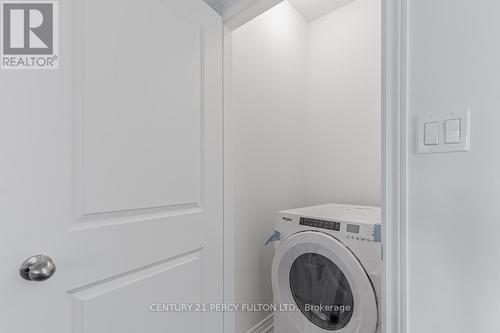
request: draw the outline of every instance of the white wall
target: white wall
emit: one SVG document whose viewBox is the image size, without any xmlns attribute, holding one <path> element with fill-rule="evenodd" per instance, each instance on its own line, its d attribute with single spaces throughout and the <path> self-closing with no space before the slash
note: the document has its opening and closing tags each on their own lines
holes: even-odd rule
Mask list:
<svg viewBox="0 0 500 333">
<path fill-rule="evenodd" d="M 499 0 L 411 0 L 410 5 L 410 58 L 409 63 L 410 111 L 412 120 L 410 124 L 409 189 L 409 291 L 410 333 L 438 332 L 445 333 L 466 333 L 470 332 L 499 333 L 500 295 L 500 216 L 498 209 L 500 202 L 500 132 L 497 127 L 500 122 L 500 44 L 498 40 L 500 4 Z M 414 117 L 421 113 L 442 109 L 471 107 L 471 152 L 425 155 L 415 155 L 414 150 Z"/>
<path fill-rule="evenodd" d="M 233 147 L 226 158 L 234 162 L 233 169 L 235 248 L 235 283 L 234 290 L 237 303 L 273 303 L 270 276 L 270 268 L 274 252 L 272 245 L 264 249 L 264 242 L 275 228 L 275 213 L 279 209 L 301 206 L 305 204 L 305 164 L 303 159 L 305 152 L 304 130 L 306 101 L 306 41 L 307 27 L 305 21 L 288 3 L 284 2 L 233 32 L 233 55 L 232 96 L 230 112 L 228 114 Z M 236 333 L 244 332 L 264 318 L 265 314 L 261 313 L 244 312 L 236 314 Z"/>
<path fill-rule="evenodd" d="M 357 0 L 309 24 L 308 66 L 308 114 L 309 126 L 308 155 L 308 199 L 311 204 L 330 202 L 352 203 L 380 205 L 380 132 L 381 126 L 380 122 L 381 47 L 381 0 Z"/>
</svg>

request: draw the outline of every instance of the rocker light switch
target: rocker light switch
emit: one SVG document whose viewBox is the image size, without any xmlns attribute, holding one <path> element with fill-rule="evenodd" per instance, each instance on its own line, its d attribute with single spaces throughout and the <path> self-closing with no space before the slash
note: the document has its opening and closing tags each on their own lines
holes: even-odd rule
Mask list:
<svg viewBox="0 0 500 333">
<path fill-rule="evenodd" d="M 445 144 L 455 144 L 460 143 L 461 137 L 461 120 L 460 118 L 456 118 L 454 119 L 449 119 L 445 121 L 445 141 L 444 139 Z"/>
<path fill-rule="evenodd" d="M 416 118 L 417 122 L 416 131 L 417 129 L 416 142 L 416 152 L 420 154 L 456 152 L 467 152 L 470 148 L 470 109 L 464 109 L 462 110 L 457 110 L 441 112 L 423 113 Z"/>
<path fill-rule="evenodd" d="M 424 144 L 425 146 L 438 145 L 439 143 L 439 123 L 438 121 L 434 121 L 432 122 L 428 122 L 424 123 Z"/>
</svg>

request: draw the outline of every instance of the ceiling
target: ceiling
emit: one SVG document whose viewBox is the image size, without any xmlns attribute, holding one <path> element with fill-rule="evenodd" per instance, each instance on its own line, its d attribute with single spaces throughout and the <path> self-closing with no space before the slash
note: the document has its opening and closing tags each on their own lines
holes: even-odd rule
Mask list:
<svg viewBox="0 0 500 333">
<path fill-rule="evenodd" d="M 225 25 L 231 29 L 234 29 L 249 21 L 257 16 L 261 14 L 283 1 L 284 0 L 204 0 L 207 4 L 220 14 Z"/>
<path fill-rule="evenodd" d="M 309 23 L 341 7 L 355 0 L 288 0 L 302 15 Z"/>
<path fill-rule="evenodd" d="M 206 0 L 204 1 L 208 4 L 216 11 L 221 15 L 222 15 L 225 10 L 226 9 L 235 4 L 239 0 Z"/>
<path fill-rule="evenodd" d="M 242 24 L 256 16 L 264 12 L 275 5 L 281 2 L 283 0 L 206 0 L 204 1 L 222 16 L 224 22 L 233 28 Z M 304 18 L 309 22 L 311 22 L 349 3 L 355 0 L 286 0 L 291 3 Z M 240 14 L 247 12 L 251 14 L 244 14 L 242 19 Z M 233 18 L 237 18 L 235 22 L 232 22 Z"/>
</svg>

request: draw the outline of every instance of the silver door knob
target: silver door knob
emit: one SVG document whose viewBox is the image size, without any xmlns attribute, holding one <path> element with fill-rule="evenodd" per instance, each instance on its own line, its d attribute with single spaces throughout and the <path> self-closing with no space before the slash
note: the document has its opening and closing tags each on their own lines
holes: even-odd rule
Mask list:
<svg viewBox="0 0 500 333">
<path fill-rule="evenodd" d="M 56 267 L 53 261 L 50 257 L 43 255 L 35 255 L 25 260 L 20 267 L 19 271 L 21 276 L 26 280 L 35 281 L 44 281 L 50 278 L 56 271 Z"/>
</svg>

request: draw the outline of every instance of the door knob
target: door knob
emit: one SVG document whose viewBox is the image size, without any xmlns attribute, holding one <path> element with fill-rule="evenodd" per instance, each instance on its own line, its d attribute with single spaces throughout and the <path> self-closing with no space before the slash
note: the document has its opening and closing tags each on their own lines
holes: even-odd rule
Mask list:
<svg viewBox="0 0 500 333">
<path fill-rule="evenodd" d="M 44 281 L 50 278 L 56 271 L 56 267 L 53 261 L 49 256 L 41 255 L 35 255 L 25 260 L 20 267 L 19 271 L 22 278 L 26 280 L 35 281 Z"/>
</svg>

